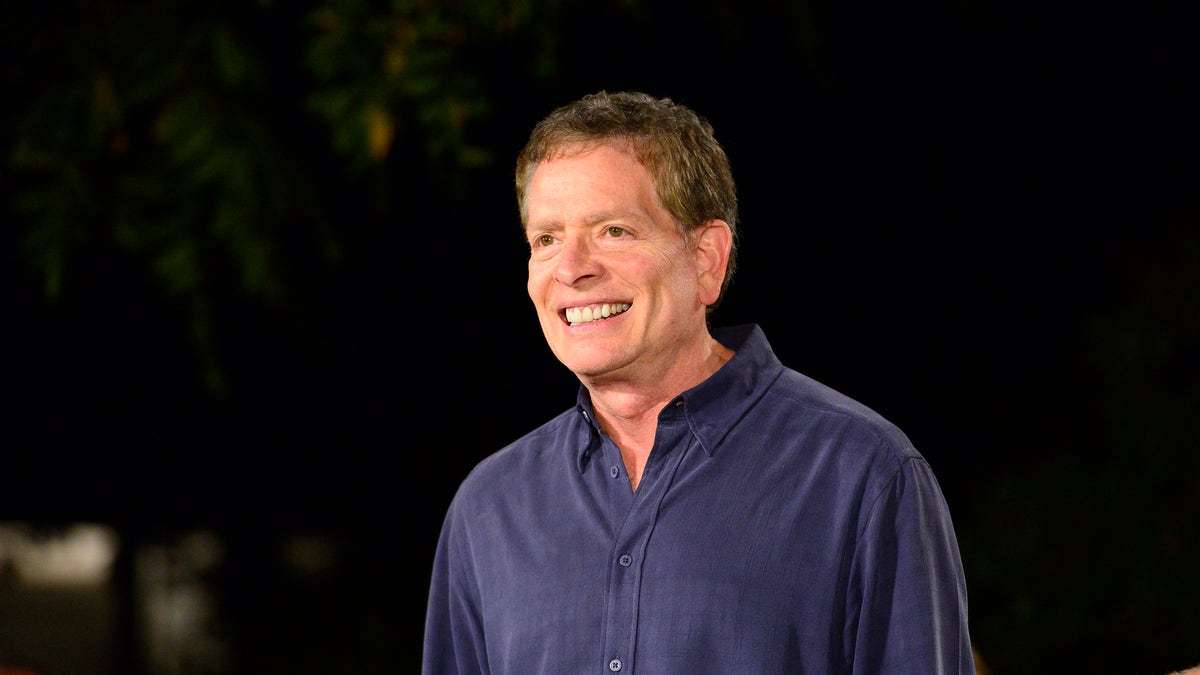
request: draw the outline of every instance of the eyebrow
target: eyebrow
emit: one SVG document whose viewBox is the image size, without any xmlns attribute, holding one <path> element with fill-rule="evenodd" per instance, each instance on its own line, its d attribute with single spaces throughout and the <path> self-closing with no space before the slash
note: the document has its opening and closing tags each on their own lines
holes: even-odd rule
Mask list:
<svg viewBox="0 0 1200 675">
<path fill-rule="evenodd" d="M 595 225 L 606 221 L 617 220 L 633 220 L 641 222 L 649 219 L 645 215 L 627 211 L 603 211 L 588 218 L 585 223 L 589 225 Z"/>
<path fill-rule="evenodd" d="M 648 219 L 632 212 L 608 210 L 589 215 L 583 222 L 583 226 L 594 226 L 608 221 L 628 219 L 643 221 Z M 525 230 L 558 230 L 565 229 L 565 222 L 557 219 L 542 221 L 531 221 Z"/>
</svg>

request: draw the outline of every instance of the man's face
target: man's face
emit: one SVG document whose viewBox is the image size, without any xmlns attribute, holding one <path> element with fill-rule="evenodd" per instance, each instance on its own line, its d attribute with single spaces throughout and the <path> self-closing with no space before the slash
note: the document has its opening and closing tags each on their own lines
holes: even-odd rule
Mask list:
<svg viewBox="0 0 1200 675">
<path fill-rule="evenodd" d="M 603 145 L 585 152 L 543 162 L 534 173 L 526 196 L 526 235 L 531 248 L 527 288 L 550 348 L 569 370 L 590 381 L 614 382 L 662 375 L 676 361 L 675 354 L 705 331 L 705 304 L 701 301 L 696 256 L 686 244 L 677 224 L 658 202 L 649 172 L 630 153 L 618 147 Z"/>
</svg>

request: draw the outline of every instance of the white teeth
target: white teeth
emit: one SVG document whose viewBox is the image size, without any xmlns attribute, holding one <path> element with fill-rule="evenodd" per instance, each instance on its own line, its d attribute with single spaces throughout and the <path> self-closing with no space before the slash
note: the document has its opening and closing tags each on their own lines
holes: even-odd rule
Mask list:
<svg viewBox="0 0 1200 675">
<path fill-rule="evenodd" d="M 569 325 L 576 325 L 600 320 L 623 312 L 629 309 L 630 303 L 605 303 L 575 308 L 569 308 L 564 312 Z"/>
</svg>

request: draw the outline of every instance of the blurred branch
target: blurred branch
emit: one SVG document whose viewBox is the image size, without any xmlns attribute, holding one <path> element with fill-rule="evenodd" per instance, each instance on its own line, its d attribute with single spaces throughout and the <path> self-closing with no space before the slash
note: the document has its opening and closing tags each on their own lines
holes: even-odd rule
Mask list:
<svg viewBox="0 0 1200 675">
<path fill-rule="evenodd" d="M 348 231 L 333 212 L 344 209 L 336 182 L 374 173 L 386 190 L 405 189 L 391 174 L 399 165 L 450 191 L 465 172 L 493 161 L 487 145 L 470 140 L 469 126 L 491 112 L 484 85 L 467 63 L 478 55 L 537 33 L 521 32 L 534 15 L 531 3 L 478 0 L 452 3 L 334 0 L 314 6 L 264 1 L 235 9 L 196 2 L 179 7 L 79 2 L 52 12 L 26 8 L 8 26 L 14 66 L 8 73 L 20 101 L 3 119 L 14 140 L 8 151 L 9 192 L 21 224 L 23 258 L 38 275 L 47 300 L 59 300 L 73 284 L 85 284 L 78 259 L 110 255 L 148 271 L 161 293 L 184 306 L 211 391 L 224 392 L 229 382 L 215 346 L 217 308 L 229 292 L 266 307 L 279 306 L 297 293 L 297 281 L 318 266 L 336 266 L 344 260 Z M 410 201 L 433 198 L 425 184 L 410 187 Z"/>
<path fill-rule="evenodd" d="M 318 33 L 307 49 L 305 62 L 318 84 L 307 100 L 311 108 L 331 129 L 334 147 L 358 169 L 387 158 L 396 135 L 410 129 L 423 137 L 430 160 L 438 167 L 468 167 L 486 165 L 492 160 L 487 148 L 471 143 L 464 132 L 468 123 L 487 115 L 491 108 L 477 75 L 461 67 L 464 53 L 512 37 L 516 29 L 529 18 L 532 8 L 525 3 L 484 0 L 450 3 L 397 0 L 381 10 L 362 0 L 331 0 L 309 13 L 308 20 Z"/>
</svg>

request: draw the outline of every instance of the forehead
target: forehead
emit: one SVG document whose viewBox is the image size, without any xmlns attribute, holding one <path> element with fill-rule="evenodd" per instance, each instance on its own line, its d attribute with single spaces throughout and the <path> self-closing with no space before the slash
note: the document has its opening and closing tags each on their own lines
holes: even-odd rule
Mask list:
<svg viewBox="0 0 1200 675">
<path fill-rule="evenodd" d="M 538 164 L 531 178 L 527 195 L 527 202 L 531 213 L 540 208 L 561 209 L 565 207 L 605 201 L 641 201 L 647 199 L 655 203 L 653 181 L 649 172 L 629 149 L 609 144 L 584 146 L 569 146 Z"/>
</svg>

